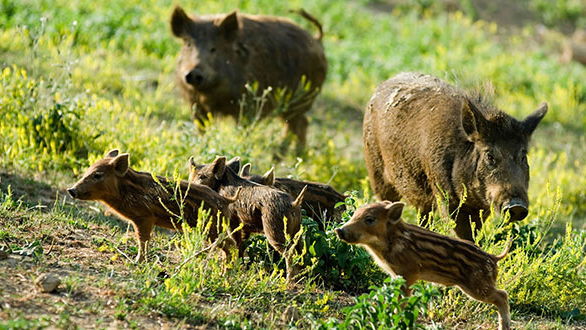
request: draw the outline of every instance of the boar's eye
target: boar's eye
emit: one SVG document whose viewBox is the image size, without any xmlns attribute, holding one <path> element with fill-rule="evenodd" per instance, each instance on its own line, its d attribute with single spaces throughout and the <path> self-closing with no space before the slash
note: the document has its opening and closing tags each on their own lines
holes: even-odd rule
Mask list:
<svg viewBox="0 0 586 330">
<path fill-rule="evenodd" d="M 364 220 L 366 224 L 370 225 L 374 223 L 376 219 L 373 217 L 368 217 Z"/>
<path fill-rule="evenodd" d="M 102 179 L 103 178 L 103 174 L 105 173 L 102 172 L 97 172 L 93 174 L 92 177 L 93 179 L 98 180 Z"/>
</svg>

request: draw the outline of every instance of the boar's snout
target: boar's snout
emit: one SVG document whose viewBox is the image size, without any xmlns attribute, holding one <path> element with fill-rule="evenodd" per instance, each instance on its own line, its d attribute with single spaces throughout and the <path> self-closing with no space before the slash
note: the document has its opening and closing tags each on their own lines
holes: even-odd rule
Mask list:
<svg viewBox="0 0 586 330">
<path fill-rule="evenodd" d="M 504 213 L 508 212 L 510 215 L 510 219 L 514 221 L 518 221 L 522 220 L 527 217 L 528 213 L 528 208 L 527 203 L 522 200 L 518 198 L 514 198 L 507 202 L 503 205 L 502 209 Z"/>
<path fill-rule="evenodd" d="M 206 82 L 205 79 L 203 71 L 198 67 L 197 67 L 185 74 L 185 81 L 189 84 L 197 88 L 204 86 Z"/>
<path fill-rule="evenodd" d="M 77 190 L 74 188 L 71 188 L 67 189 L 67 191 L 72 198 L 77 198 L 78 194 Z"/>
</svg>

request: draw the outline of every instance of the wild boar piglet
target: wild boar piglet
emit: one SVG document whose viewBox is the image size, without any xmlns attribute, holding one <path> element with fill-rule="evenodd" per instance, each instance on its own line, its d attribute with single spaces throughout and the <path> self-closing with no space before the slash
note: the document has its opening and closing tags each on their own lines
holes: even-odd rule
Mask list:
<svg viewBox="0 0 586 330">
<path fill-rule="evenodd" d="M 200 207 L 209 211 L 212 224 L 209 235 L 212 240 L 216 239 L 218 235 L 217 225 L 222 218 L 231 219 L 231 214 L 228 205 L 237 199 L 239 191 L 235 190 L 235 195 L 228 197 L 223 197 L 208 187 L 181 181 L 177 190 L 176 183 L 163 177 L 154 178 L 150 173 L 135 171 L 129 167 L 129 153 L 120 154 L 118 150 L 110 150 L 104 158 L 97 161 L 85 172 L 80 180 L 67 190 L 71 197 L 82 200 L 98 201 L 104 204 L 119 217 L 130 222 L 134 227 L 139 247 L 136 261 L 142 261 L 146 256 L 148 243 L 154 226 L 158 226 L 170 229 L 181 229 L 181 218 L 190 225 L 195 225 L 198 220 L 198 211 Z M 231 247 L 236 247 L 233 238 L 229 237 L 220 244 L 228 258 Z M 234 231 L 239 224 L 230 221 L 229 228 Z"/>
<path fill-rule="evenodd" d="M 306 213 L 306 215 L 315 220 L 323 231 L 325 228 L 325 221 L 339 222 L 341 219 L 341 213 L 344 209 L 343 206 L 336 208 L 336 204 L 345 200 L 345 196 L 340 193 L 329 185 L 317 182 L 298 180 L 282 177 L 275 177 L 274 168 L 272 168 L 262 175 L 250 173 L 251 164 L 249 163 L 243 166 L 240 173 L 242 177 L 251 181 L 261 184 L 274 187 L 279 190 L 288 193 L 292 196 L 297 196 L 305 186 L 307 189 L 301 207 Z"/>
<path fill-rule="evenodd" d="M 510 329 L 510 317 L 507 291 L 496 289 L 497 262 L 506 256 L 508 248 L 501 254 L 497 256 L 485 252 L 478 247 L 466 241 L 438 234 L 420 227 L 406 223 L 401 219 L 404 203 L 383 201 L 359 208 L 349 222 L 335 230 L 338 237 L 347 243 L 361 245 L 367 250 L 382 269 L 393 276 L 400 275 L 406 280 L 405 294 L 410 295 L 410 286 L 419 279 L 449 286 L 457 286 L 473 299 L 493 304 L 498 308 L 500 329 Z"/>
<path fill-rule="evenodd" d="M 287 250 L 287 235 L 293 239 L 300 229 L 301 217 L 300 206 L 305 195 L 306 187 L 301 191 L 295 200 L 288 194 L 271 187 L 258 184 L 242 178 L 232 169 L 234 159 L 229 162 L 226 161 L 226 157 L 217 157 L 212 163 L 204 165 L 197 165 L 192 158 L 190 159 L 191 169 L 189 181 L 194 183 L 206 185 L 224 196 L 229 196 L 241 189 L 240 197 L 237 202 L 229 205 L 229 210 L 238 223 L 244 223 L 240 235 L 234 235 L 238 246 L 253 233 L 264 233 L 270 245 L 285 258 L 287 270 L 287 280 L 292 284 L 299 271 L 299 267 L 294 265 L 292 252 L 300 248 L 299 243 Z M 239 254 L 243 253 L 242 247 Z"/>
</svg>

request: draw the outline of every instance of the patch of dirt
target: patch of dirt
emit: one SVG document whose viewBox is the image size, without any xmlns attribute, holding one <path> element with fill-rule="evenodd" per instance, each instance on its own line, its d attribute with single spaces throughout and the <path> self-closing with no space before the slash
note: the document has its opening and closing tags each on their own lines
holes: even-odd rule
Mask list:
<svg viewBox="0 0 586 330">
<path fill-rule="evenodd" d="M 27 178 L 8 172 L 0 171 L 0 190 L 6 192 L 10 186 L 14 200 L 20 199 L 24 199 L 31 204 L 48 206 L 54 204 L 58 195 L 57 190 L 47 184 Z"/>
<path fill-rule="evenodd" d="M 62 228 L 56 224 L 40 222 L 40 227 L 32 229 L 22 226 L 22 231 L 7 238 L 0 239 L 0 248 L 6 250 L 7 246 L 29 241 L 42 241 L 42 256 L 38 257 L 18 254 L 13 250 L 6 259 L 0 261 L 0 320 L 26 320 L 32 325 L 66 328 L 72 327 L 93 328 L 101 324 L 107 327 L 122 328 L 137 326 L 144 328 L 181 328 L 186 326 L 179 320 L 172 320 L 156 315 L 147 315 L 133 311 L 133 299 L 138 293 L 133 284 L 133 266 L 118 256 L 117 252 L 101 251 L 94 241 L 112 236 L 112 229 L 104 225 L 90 224 L 88 229 Z M 55 293 L 42 293 L 33 282 L 42 273 L 53 273 L 61 279 L 61 283 Z M 0 215 L 0 228 L 7 228 L 11 219 Z M 52 234 L 39 235 L 48 232 Z M 129 245 L 135 242 L 131 239 Z"/>
</svg>

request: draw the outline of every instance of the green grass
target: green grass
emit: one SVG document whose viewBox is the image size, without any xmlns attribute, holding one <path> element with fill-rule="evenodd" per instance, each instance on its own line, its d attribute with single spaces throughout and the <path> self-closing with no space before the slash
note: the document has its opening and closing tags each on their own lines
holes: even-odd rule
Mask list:
<svg viewBox="0 0 586 330">
<path fill-rule="evenodd" d="M 383 286 L 384 276 L 363 251 L 338 242 L 330 232 L 320 232 L 305 218 L 307 280 L 294 291 L 286 290 L 282 263 L 272 257 L 262 237 L 250 242 L 248 261 L 237 262 L 224 272 L 220 254 L 211 249 L 197 256 L 175 273 L 176 266 L 206 244 L 197 230 L 180 236 L 161 232 L 155 235 L 148 264 L 134 265 L 124 257 L 133 258 L 137 251 L 125 223 L 100 214 L 92 203 L 74 203 L 61 192 L 78 179 L 85 168 L 112 147 L 131 153 L 131 166 L 139 170 L 187 178 L 187 158 L 193 154 L 200 163 L 212 160 L 217 155 L 240 156 L 261 173 L 275 164 L 277 175 L 327 182 L 342 191 L 356 191 L 356 205 L 373 200 L 366 177 L 361 145 L 362 108 L 378 83 L 403 70 L 430 73 L 468 89 L 488 81 L 494 84 L 496 105 L 519 118 L 531 113 L 541 101 L 547 101 L 551 109 L 534 135 L 529 160 L 531 166 L 530 215 L 521 224 L 504 226 L 498 217 L 490 218 L 479 239 L 481 246 L 494 254 L 501 250 L 508 232 L 518 235 L 511 256 L 501 262 L 499 285 L 509 291 L 515 328 L 578 326 L 586 316 L 586 191 L 586 146 L 586 69 L 578 64 L 559 64 L 555 55 L 529 41 L 535 32 L 531 26 L 504 38 L 495 24 L 473 20 L 460 12 L 444 13 L 402 6 L 390 13 L 370 11 L 366 1 L 343 2 L 333 1 L 226 1 L 180 2 L 187 10 L 202 13 L 226 12 L 238 7 L 242 12 L 288 16 L 310 30 L 314 28 L 287 10 L 301 6 L 322 20 L 326 32 L 324 42 L 329 64 L 328 78 L 310 114 L 309 147 L 301 157 L 287 155 L 276 164 L 272 156 L 279 150 L 283 125 L 277 120 L 263 121 L 252 128 L 237 126 L 230 120 L 216 120 L 205 134 L 199 135 L 174 84 L 175 58 L 180 46 L 169 31 L 168 20 L 174 2 L 160 0 L 138 1 L 21 1 L 1 0 L 0 5 L 0 131 L 0 248 L 24 259 L 14 268 L 27 276 L 54 268 L 55 262 L 68 271 L 63 291 L 59 293 L 72 306 L 43 310 L 36 317 L 27 316 L 25 307 L 0 311 L 0 327 L 42 327 L 52 321 L 63 327 L 89 320 L 106 325 L 118 321 L 132 328 L 156 320 L 172 326 L 186 324 L 238 328 L 299 326 L 316 327 L 325 322 L 344 322 L 344 308 L 355 304 L 354 296 L 370 292 L 369 286 Z M 440 296 L 432 298 L 426 312 L 419 315 L 418 323 L 441 327 L 494 327 L 497 315 L 492 307 L 472 301 L 455 289 L 440 289 Z M 0 297 L 16 302 L 25 292 L 0 285 Z M 451 235 L 450 220 L 436 219 L 435 230 Z M 551 22 L 573 17 L 570 1 Z M 408 207 L 404 218 L 410 222 L 418 222 L 414 209 Z M 76 251 L 75 244 L 83 244 L 85 248 Z"/>
</svg>

